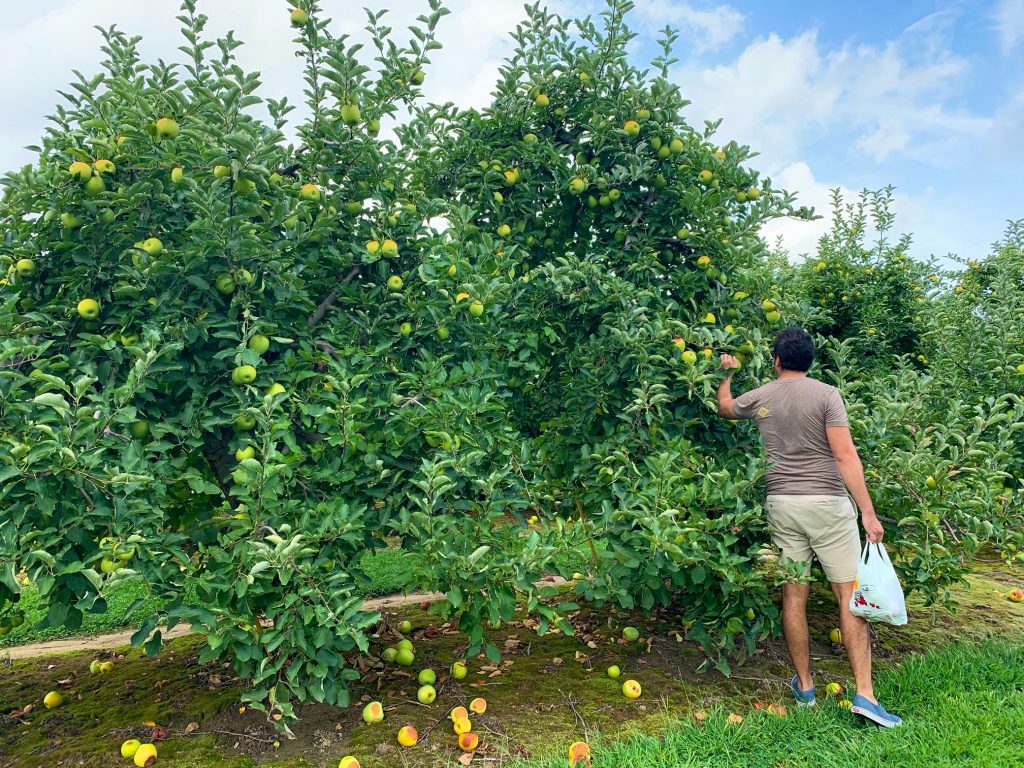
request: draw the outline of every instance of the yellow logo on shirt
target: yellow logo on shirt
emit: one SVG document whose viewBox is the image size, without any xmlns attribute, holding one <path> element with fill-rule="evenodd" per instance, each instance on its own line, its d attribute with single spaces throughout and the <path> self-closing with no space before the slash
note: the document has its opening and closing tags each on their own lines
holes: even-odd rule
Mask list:
<svg viewBox="0 0 1024 768">
<path fill-rule="evenodd" d="M 768 408 L 764 406 L 761 406 L 756 413 L 757 416 L 762 418 L 768 416 L 770 412 Z"/>
</svg>

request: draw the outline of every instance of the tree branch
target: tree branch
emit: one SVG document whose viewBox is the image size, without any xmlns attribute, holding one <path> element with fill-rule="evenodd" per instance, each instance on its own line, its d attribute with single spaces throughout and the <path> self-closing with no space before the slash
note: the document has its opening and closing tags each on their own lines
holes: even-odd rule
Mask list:
<svg viewBox="0 0 1024 768">
<path fill-rule="evenodd" d="M 333 305 L 337 298 L 340 286 L 344 285 L 357 277 L 362 272 L 362 265 L 356 265 L 351 268 L 349 272 L 341 278 L 339 286 L 334 289 L 321 303 L 308 319 L 307 323 L 307 327 L 312 327 L 321 321 L 327 312 Z"/>
</svg>

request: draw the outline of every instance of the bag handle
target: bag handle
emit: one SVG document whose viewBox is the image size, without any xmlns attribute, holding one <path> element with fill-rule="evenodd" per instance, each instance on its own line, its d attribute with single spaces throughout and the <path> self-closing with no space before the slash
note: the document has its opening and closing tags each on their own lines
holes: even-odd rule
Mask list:
<svg viewBox="0 0 1024 768">
<path fill-rule="evenodd" d="M 884 561 L 887 560 L 887 555 L 882 547 L 881 542 L 872 543 L 867 541 L 864 545 L 862 553 L 862 562 L 867 566 L 871 552 L 871 547 L 874 546 L 878 557 Z"/>
</svg>

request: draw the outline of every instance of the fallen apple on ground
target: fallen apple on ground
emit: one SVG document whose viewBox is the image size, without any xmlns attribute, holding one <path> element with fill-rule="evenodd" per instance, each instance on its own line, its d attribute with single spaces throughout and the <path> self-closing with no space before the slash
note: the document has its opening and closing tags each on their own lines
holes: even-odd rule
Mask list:
<svg viewBox="0 0 1024 768">
<path fill-rule="evenodd" d="M 454 722 L 460 719 L 467 719 L 469 714 L 467 709 L 463 706 L 459 706 L 452 709 L 450 713 L 450 719 Z"/>
<path fill-rule="evenodd" d="M 150 743 L 141 744 L 135 752 L 133 758 L 135 765 L 139 768 L 147 768 L 155 762 L 157 758 L 157 751 L 156 746 Z"/>
<path fill-rule="evenodd" d="M 362 719 L 367 723 L 373 723 L 382 721 L 384 718 L 384 712 L 382 703 L 377 701 L 371 701 L 363 708 L 362 715 Z"/>
<path fill-rule="evenodd" d="M 616 679 L 620 676 L 621 672 L 620 668 L 617 665 L 613 665 L 607 668 L 607 674 L 609 678 Z"/>
<path fill-rule="evenodd" d="M 487 708 L 487 703 L 485 699 L 479 697 L 472 700 L 469 705 L 469 710 L 477 714 L 484 714 Z"/>
<path fill-rule="evenodd" d="M 436 689 L 431 685 L 422 685 L 417 692 L 417 700 L 422 704 L 429 705 L 436 699 Z"/>
<path fill-rule="evenodd" d="M 416 744 L 418 740 L 418 733 L 415 727 L 411 726 L 403 726 L 399 731 L 397 737 L 399 744 L 405 747 L 410 747 Z"/>
<path fill-rule="evenodd" d="M 1024 602 L 1024 590 L 1017 588 L 1010 590 L 1007 594 L 1007 598 L 1011 601 L 1017 603 Z"/>
<path fill-rule="evenodd" d="M 460 748 L 466 751 L 474 751 L 478 745 L 479 741 L 477 734 L 471 732 L 467 732 L 460 735 L 458 741 Z"/>
<path fill-rule="evenodd" d="M 436 675 L 433 670 L 428 668 L 420 671 L 417 677 L 417 680 L 420 685 L 434 685 L 436 682 Z"/>
<path fill-rule="evenodd" d="M 353 756 L 344 756 L 339 763 L 338 768 L 361 768 L 360 764 L 357 758 Z"/>
<path fill-rule="evenodd" d="M 121 756 L 124 758 L 129 759 L 133 758 L 135 754 L 141 745 L 141 742 L 137 739 L 130 739 L 123 742 L 120 749 Z"/>
<path fill-rule="evenodd" d="M 580 765 L 591 766 L 591 751 L 589 745 L 585 742 L 575 742 L 569 746 L 569 764 L 570 768 L 574 766 Z"/>
<path fill-rule="evenodd" d="M 458 735 L 469 732 L 472 728 L 472 724 L 468 717 L 460 717 L 453 722 L 453 731 Z"/>
<path fill-rule="evenodd" d="M 826 685 L 826 692 L 831 695 L 837 695 L 841 694 L 844 690 L 843 686 L 839 683 L 835 682 L 831 682 Z"/>
<path fill-rule="evenodd" d="M 629 642 L 635 642 L 640 636 L 639 630 L 634 627 L 628 626 L 623 629 L 623 638 Z"/>
<path fill-rule="evenodd" d="M 468 672 L 466 665 L 462 662 L 455 662 L 451 668 L 451 674 L 454 679 L 459 680 L 463 679 L 467 676 Z"/>
<path fill-rule="evenodd" d="M 54 691 L 49 691 L 44 697 L 43 702 L 45 707 L 49 709 L 60 707 L 64 700 L 62 695 L 58 692 Z"/>
<path fill-rule="evenodd" d="M 624 682 L 622 688 L 623 694 L 630 699 L 637 699 L 641 694 L 642 690 L 640 684 L 636 681 L 631 679 Z"/>
</svg>

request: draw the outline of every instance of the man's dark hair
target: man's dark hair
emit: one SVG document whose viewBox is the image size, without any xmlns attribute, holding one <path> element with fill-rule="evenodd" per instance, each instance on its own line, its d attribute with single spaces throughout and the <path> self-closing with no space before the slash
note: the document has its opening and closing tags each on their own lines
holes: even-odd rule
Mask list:
<svg viewBox="0 0 1024 768">
<path fill-rule="evenodd" d="M 779 358 L 781 367 L 785 370 L 807 372 L 810 368 L 816 355 L 812 337 L 803 328 L 789 327 L 778 332 L 772 346 L 772 356 Z"/>
</svg>

